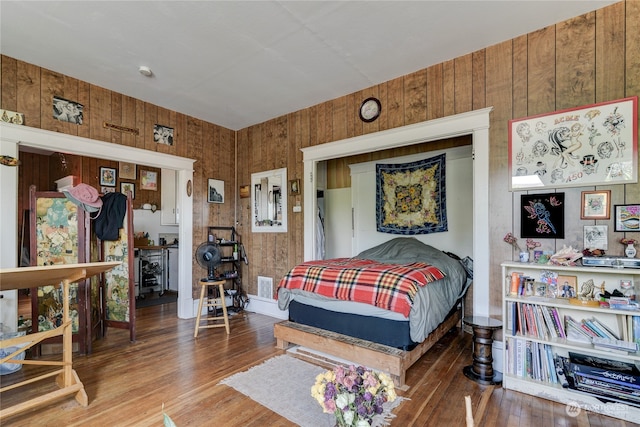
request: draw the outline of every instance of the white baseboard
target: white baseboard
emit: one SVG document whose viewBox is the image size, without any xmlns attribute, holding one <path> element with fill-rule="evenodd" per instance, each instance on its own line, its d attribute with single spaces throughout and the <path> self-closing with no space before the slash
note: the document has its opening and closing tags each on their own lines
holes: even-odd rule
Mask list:
<svg viewBox="0 0 640 427">
<path fill-rule="evenodd" d="M 288 310 L 283 311 L 279 309 L 276 300 L 267 299 L 254 295 L 248 294 L 249 302 L 244 310 L 285 320 L 288 319 Z"/>
</svg>

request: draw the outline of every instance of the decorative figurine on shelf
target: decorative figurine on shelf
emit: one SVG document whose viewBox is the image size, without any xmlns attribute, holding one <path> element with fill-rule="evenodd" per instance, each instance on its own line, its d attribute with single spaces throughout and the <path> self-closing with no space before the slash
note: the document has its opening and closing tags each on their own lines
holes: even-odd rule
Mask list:
<svg viewBox="0 0 640 427">
<path fill-rule="evenodd" d="M 605 289 L 605 282 L 603 281 L 599 288 L 596 291 L 594 288 L 594 299 L 600 301 L 604 301 L 605 297 L 606 290 Z"/>
<path fill-rule="evenodd" d="M 622 293 L 623 295 L 631 300 L 635 301 L 636 297 L 634 287 L 633 281 L 631 280 L 621 280 L 620 283 L 620 288 L 622 289 Z"/>
<path fill-rule="evenodd" d="M 626 257 L 633 258 L 635 257 L 637 252 L 634 246 L 636 243 L 636 239 L 623 238 L 619 240 L 623 245 L 627 245 L 627 246 L 624 251 Z"/>
<path fill-rule="evenodd" d="M 593 291 L 595 287 L 593 279 L 589 279 L 581 285 L 580 291 L 578 297 L 578 298 L 586 300 L 592 300 L 593 298 Z"/>
<path fill-rule="evenodd" d="M 563 248 L 550 257 L 550 264 L 556 265 L 567 266 L 571 266 L 576 265 L 576 261 L 583 256 L 582 253 L 572 248 L 571 246 L 567 247 L 566 248 L 566 244 Z"/>
</svg>

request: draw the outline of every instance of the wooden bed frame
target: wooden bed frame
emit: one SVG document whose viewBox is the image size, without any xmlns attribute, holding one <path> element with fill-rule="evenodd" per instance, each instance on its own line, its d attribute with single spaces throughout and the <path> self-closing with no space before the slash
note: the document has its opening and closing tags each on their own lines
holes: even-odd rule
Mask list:
<svg viewBox="0 0 640 427">
<path fill-rule="evenodd" d="M 285 350 L 292 344 L 298 345 L 322 352 L 390 374 L 398 388 L 405 388 L 406 371 L 449 331 L 458 325 L 461 319 L 461 309 L 458 308 L 451 313 L 428 337 L 411 351 L 407 351 L 329 331 L 289 321 L 284 321 L 274 325 L 274 335 L 277 341 L 276 346 L 280 349 Z"/>
</svg>

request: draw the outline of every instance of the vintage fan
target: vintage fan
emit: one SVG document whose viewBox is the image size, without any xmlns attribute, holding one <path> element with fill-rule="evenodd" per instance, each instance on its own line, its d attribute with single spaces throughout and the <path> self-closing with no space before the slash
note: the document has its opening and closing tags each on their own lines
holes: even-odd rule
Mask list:
<svg viewBox="0 0 640 427">
<path fill-rule="evenodd" d="M 204 242 L 197 248 L 195 256 L 198 263 L 201 267 L 206 268 L 208 273 L 207 280 L 215 280 L 215 270 L 221 263 L 221 252 L 219 247 L 217 244 L 210 242 Z"/>
</svg>

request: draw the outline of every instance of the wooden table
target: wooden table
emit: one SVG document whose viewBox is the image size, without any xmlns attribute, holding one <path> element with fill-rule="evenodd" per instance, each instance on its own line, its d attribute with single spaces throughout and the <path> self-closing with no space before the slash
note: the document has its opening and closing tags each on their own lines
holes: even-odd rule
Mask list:
<svg viewBox="0 0 640 427">
<path fill-rule="evenodd" d="M 502 383 L 502 375 L 494 371 L 492 365 L 493 361 L 492 352 L 493 334 L 495 330 L 502 328 L 502 322 L 493 318 L 478 316 L 463 317 L 463 323 L 472 327 L 473 331 L 473 340 L 474 344 L 473 353 L 473 364 L 463 368 L 464 375 L 477 382 L 484 385 L 497 385 Z"/>
<path fill-rule="evenodd" d="M 88 263 L 0 269 L 0 291 L 29 288 L 61 284 L 63 288 L 63 321 L 61 326 L 52 330 L 25 335 L 0 341 L 0 348 L 12 347 L 22 344 L 27 344 L 11 354 L 1 359 L 0 363 L 5 363 L 22 352 L 36 345 L 47 338 L 61 335 L 63 342 L 62 361 L 19 360 L 14 362 L 22 364 L 57 366 L 62 368 L 0 388 L 0 393 L 36 382 L 47 378 L 54 377 L 59 389 L 0 410 L 0 420 L 17 413 L 31 409 L 40 405 L 47 404 L 54 400 L 75 393 L 75 399 L 83 406 L 88 406 L 88 398 L 83 385 L 72 366 L 72 338 L 71 321 L 69 313 L 69 284 L 105 272 L 120 264 L 120 262 L 95 262 Z M 38 322 L 32 322 L 35 327 Z"/>
</svg>

